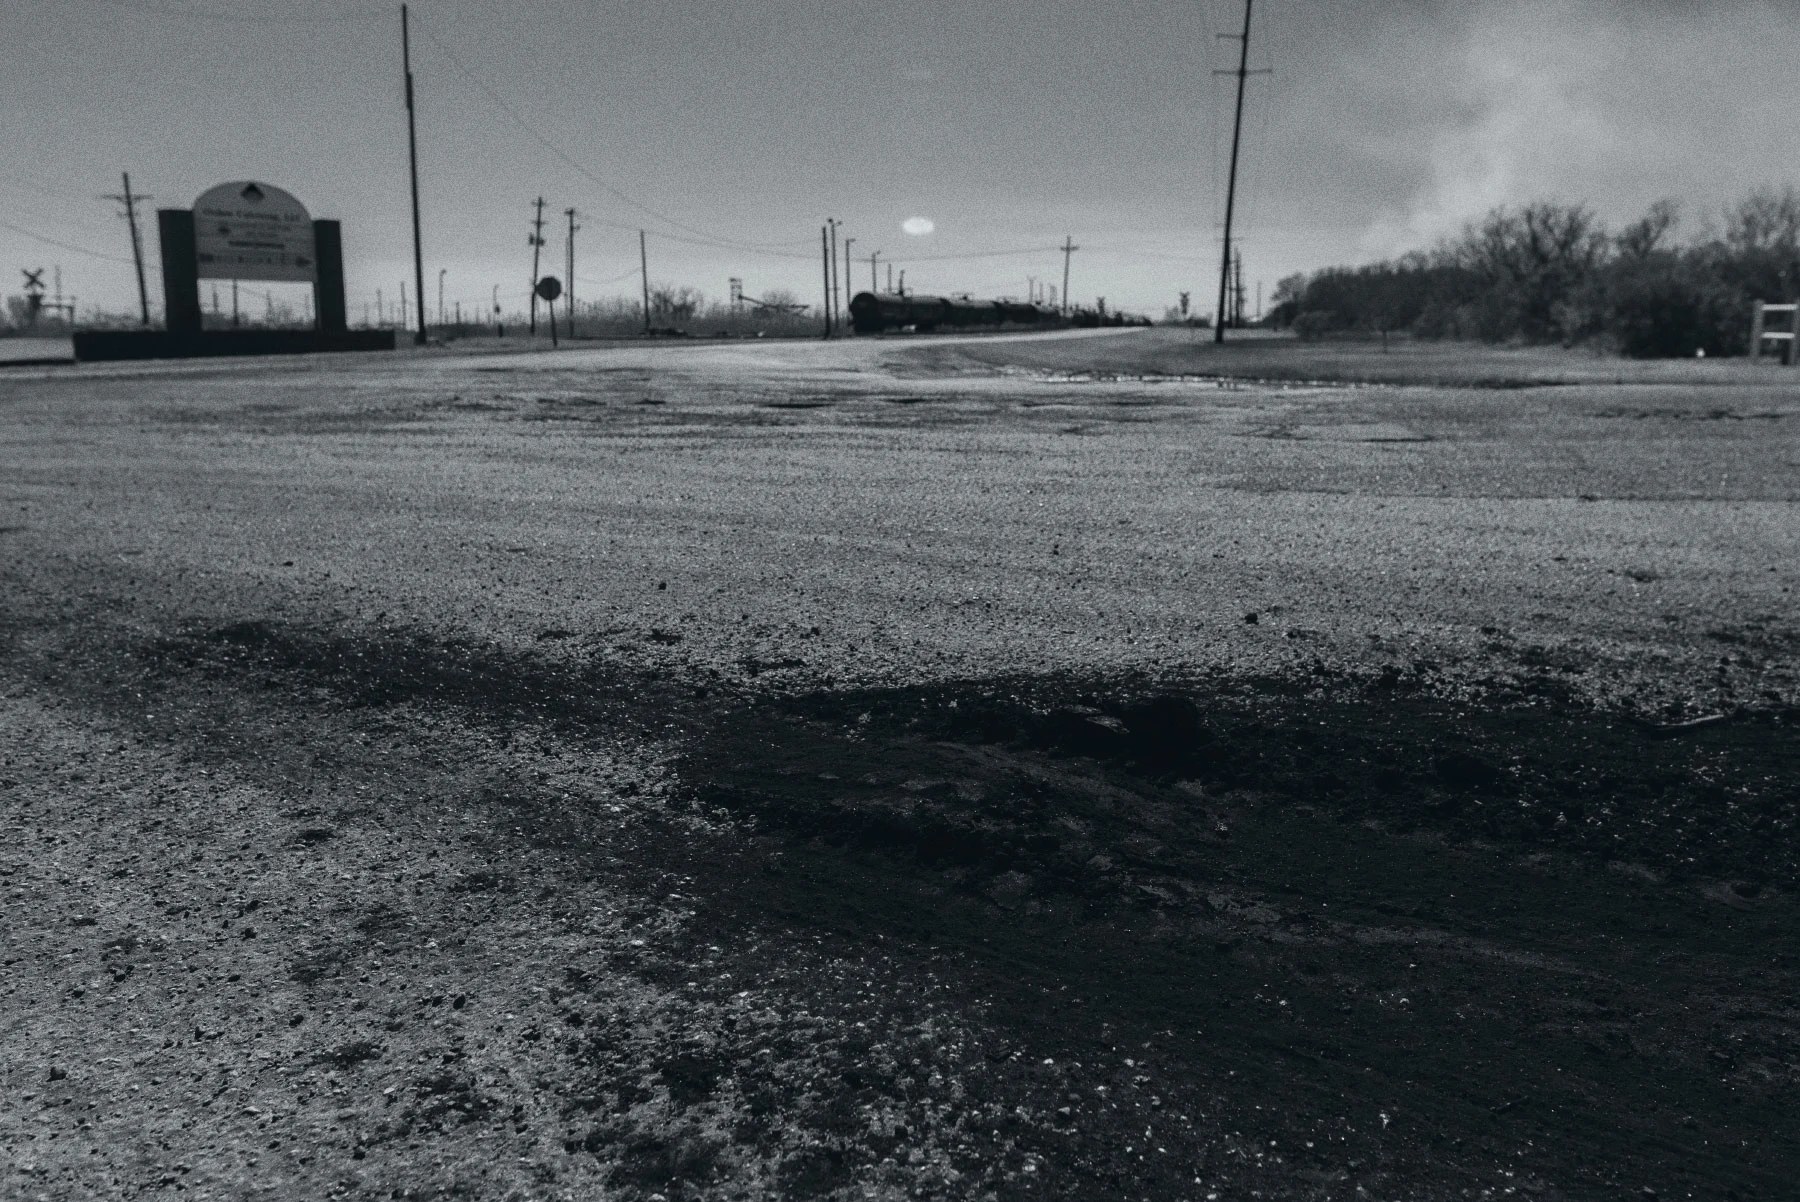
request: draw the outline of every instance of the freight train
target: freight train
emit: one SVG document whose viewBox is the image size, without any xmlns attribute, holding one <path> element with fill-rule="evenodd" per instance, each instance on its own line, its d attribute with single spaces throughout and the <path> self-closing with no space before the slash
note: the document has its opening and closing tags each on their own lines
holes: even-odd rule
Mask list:
<svg viewBox="0 0 1800 1202">
<path fill-rule="evenodd" d="M 977 328 L 1017 327 L 1042 329 L 1150 324 L 1147 320 L 1113 312 L 1080 308 L 1067 315 L 1048 305 L 1007 300 L 975 300 L 965 296 L 941 297 L 912 294 L 876 293 L 866 291 L 856 294 L 848 304 L 853 328 L 859 335 L 905 330 L 926 333 L 942 329 L 955 330 Z"/>
<path fill-rule="evenodd" d="M 964 297 L 940 297 L 911 294 L 879 294 L 865 291 L 855 295 L 848 304 L 854 330 L 861 335 L 909 328 L 919 332 L 939 330 L 1007 326 L 1053 328 L 1068 324 L 1068 320 L 1054 308 L 1038 304 L 1003 300 L 979 301 Z"/>
</svg>

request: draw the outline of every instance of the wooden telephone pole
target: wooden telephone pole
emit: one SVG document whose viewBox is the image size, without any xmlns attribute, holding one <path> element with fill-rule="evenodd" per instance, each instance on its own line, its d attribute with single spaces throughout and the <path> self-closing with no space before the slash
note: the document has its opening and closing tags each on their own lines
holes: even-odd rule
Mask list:
<svg viewBox="0 0 1800 1202">
<path fill-rule="evenodd" d="M 838 326 L 838 227 L 842 224 L 838 219 L 828 218 L 827 222 L 830 232 L 830 252 L 828 261 L 827 298 L 833 327 Z"/>
<path fill-rule="evenodd" d="M 1066 236 L 1064 245 L 1062 249 L 1065 261 L 1062 284 L 1061 302 L 1061 310 L 1065 315 L 1069 310 L 1069 270 L 1071 253 L 1081 248 L 1072 243 L 1072 236 Z"/>
<path fill-rule="evenodd" d="M 647 335 L 651 329 L 651 314 L 647 267 L 647 249 L 646 232 L 640 228 L 640 259 L 643 296 L 644 326 Z"/>
<path fill-rule="evenodd" d="M 571 207 L 564 211 L 568 221 L 567 250 L 567 269 L 564 294 L 566 298 L 565 310 L 567 327 L 572 336 L 573 329 L 575 264 L 574 251 L 574 234 L 581 227 L 575 222 L 576 210 Z"/>
<path fill-rule="evenodd" d="M 533 248 L 533 265 L 530 284 L 531 292 L 529 326 L 529 332 L 535 336 L 537 313 L 537 287 L 540 269 L 540 250 L 546 244 L 542 236 L 544 199 L 540 196 L 535 202 L 536 212 L 534 223 L 534 231 L 529 240 Z"/>
<path fill-rule="evenodd" d="M 849 311 L 848 306 L 853 291 L 851 247 L 855 240 L 847 236 L 844 240 L 842 267 L 840 282 L 840 288 L 843 301 L 843 311 L 847 317 Z"/>
<path fill-rule="evenodd" d="M 419 320 L 415 343 L 422 346 L 427 342 L 427 317 L 424 299 L 421 228 L 418 187 L 414 85 L 410 64 L 410 43 L 407 5 L 402 4 L 403 61 L 405 78 L 405 95 L 408 123 L 411 206 L 414 246 L 416 295 L 419 301 Z"/>
<path fill-rule="evenodd" d="M 128 221 L 140 300 L 143 325 L 148 326 L 151 322 L 148 300 L 141 242 L 135 205 L 153 198 L 145 195 L 133 196 L 128 172 L 123 173 L 123 194 L 109 194 L 103 198 L 121 202 L 125 207 L 124 215 Z"/>
<path fill-rule="evenodd" d="M 1232 229 L 1246 77 L 1251 74 L 1267 74 L 1266 70 L 1252 72 L 1247 69 L 1248 49 L 1250 37 L 1252 0 L 1245 0 L 1243 32 L 1239 34 L 1219 34 L 1219 38 L 1237 38 L 1240 42 L 1240 62 L 1235 72 L 1215 72 L 1215 74 L 1235 74 L 1237 82 L 1234 126 L 1228 180 L 1227 202 L 1224 223 L 1219 295 L 1215 318 L 1215 342 L 1224 342 L 1224 330 L 1228 320 L 1228 298 L 1233 262 Z"/>
<path fill-rule="evenodd" d="M 823 294 L 824 338 L 829 340 L 832 335 L 832 311 L 831 298 L 832 288 L 831 265 L 831 250 L 829 240 L 829 226 L 821 226 L 821 247 L 823 282 Z"/>
</svg>

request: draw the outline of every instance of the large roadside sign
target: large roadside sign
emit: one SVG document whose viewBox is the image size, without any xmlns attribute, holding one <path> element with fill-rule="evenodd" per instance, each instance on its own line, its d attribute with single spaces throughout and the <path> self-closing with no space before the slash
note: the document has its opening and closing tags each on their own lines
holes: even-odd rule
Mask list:
<svg viewBox="0 0 1800 1202">
<path fill-rule="evenodd" d="M 250 181 L 236 181 L 215 186 L 200 195 L 193 207 L 198 277 L 250 280 L 314 282 L 318 276 L 313 223 L 299 200 L 278 187 Z"/>
</svg>

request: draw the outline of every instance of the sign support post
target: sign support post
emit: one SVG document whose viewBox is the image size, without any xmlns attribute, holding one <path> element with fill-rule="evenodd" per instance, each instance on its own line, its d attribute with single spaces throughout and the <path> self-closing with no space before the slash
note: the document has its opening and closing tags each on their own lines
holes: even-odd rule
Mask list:
<svg viewBox="0 0 1800 1202">
<path fill-rule="evenodd" d="M 341 333 L 347 330 L 347 312 L 342 259 L 341 223 L 334 220 L 315 220 L 313 224 L 317 273 L 314 286 L 315 329 L 325 333 Z"/>
<path fill-rule="evenodd" d="M 202 328 L 196 241 L 195 214 L 189 209 L 158 209 L 157 214 L 163 276 L 165 327 L 169 334 L 198 334 Z"/>
</svg>

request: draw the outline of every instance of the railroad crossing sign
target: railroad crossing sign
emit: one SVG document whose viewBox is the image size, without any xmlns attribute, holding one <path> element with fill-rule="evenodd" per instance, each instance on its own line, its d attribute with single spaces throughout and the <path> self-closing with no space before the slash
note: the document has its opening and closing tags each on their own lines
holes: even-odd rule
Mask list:
<svg viewBox="0 0 1800 1202">
<path fill-rule="evenodd" d="M 26 324 L 34 327 L 39 315 L 46 306 L 44 296 L 46 287 L 42 279 L 45 269 L 40 268 L 35 270 L 21 269 L 25 278 Z"/>
</svg>

